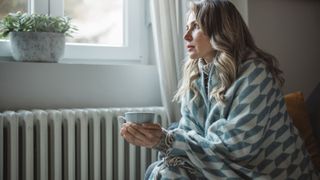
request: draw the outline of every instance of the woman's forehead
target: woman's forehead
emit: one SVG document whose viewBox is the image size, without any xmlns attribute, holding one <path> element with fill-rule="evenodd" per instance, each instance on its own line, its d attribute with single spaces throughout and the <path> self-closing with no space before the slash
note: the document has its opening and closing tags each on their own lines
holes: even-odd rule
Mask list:
<svg viewBox="0 0 320 180">
<path fill-rule="evenodd" d="M 196 17 L 194 13 L 192 12 L 191 12 L 188 17 L 187 22 L 187 24 L 190 24 L 196 21 Z"/>
</svg>

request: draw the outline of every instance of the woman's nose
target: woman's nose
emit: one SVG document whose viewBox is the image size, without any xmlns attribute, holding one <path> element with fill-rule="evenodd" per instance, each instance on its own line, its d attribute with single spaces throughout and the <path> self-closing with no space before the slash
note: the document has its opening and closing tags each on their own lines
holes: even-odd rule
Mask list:
<svg viewBox="0 0 320 180">
<path fill-rule="evenodd" d="M 192 41 L 192 36 L 190 32 L 191 31 L 186 31 L 185 35 L 184 36 L 184 40 L 189 41 L 189 42 Z"/>
</svg>

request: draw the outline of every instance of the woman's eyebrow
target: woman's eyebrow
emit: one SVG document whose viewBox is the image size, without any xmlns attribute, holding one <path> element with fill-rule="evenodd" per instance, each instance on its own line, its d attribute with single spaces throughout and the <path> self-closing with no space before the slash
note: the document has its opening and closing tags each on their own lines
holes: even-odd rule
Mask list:
<svg viewBox="0 0 320 180">
<path fill-rule="evenodd" d="M 195 19 L 194 21 L 193 21 L 186 25 L 186 28 L 188 31 L 189 27 L 193 27 L 196 23 Z"/>
</svg>

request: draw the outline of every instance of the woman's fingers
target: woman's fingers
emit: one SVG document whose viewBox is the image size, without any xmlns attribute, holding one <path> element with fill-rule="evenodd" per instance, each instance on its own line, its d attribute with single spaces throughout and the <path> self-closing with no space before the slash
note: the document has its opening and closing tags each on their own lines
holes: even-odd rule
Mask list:
<svg viewBox="0 0 320 180">
<path fill-rule="evenodd" d="M 129 143 L 139 146 L 149 147 L 148 148 L 152 147 L 153 144 L 152 141 L 146 140 L 148 139 L 144 140 L 138 138 L 134 135 L 133 135 L 129 132 L 125 134 L 124 133 L 124 137 Z"/>
<path fill-rule="evenodd" d="M 130 134 L 131 134 L 137 139 L 141 141 L 144 141 L 146 138 L 145 134 L 141 132 L 142 131 L 136 129 L 132 126 L 129 126 L 127 129 Z"/>
<path fill-rule="evenodd" d="M 121 136 L 123 136 L 125 140 L 132 144 L 141 146 L 142 142 L 142 140 L 136 137 L 136 135 L 132 133 L 132 131 L 130 132 L 129 128 L 130 130 L 129 126 L 123 126 L 120 131 Z"/>
<path fill-rule="evenodd" d="M 146 137 L 152 140 L 154 138 L 161 137 L 162 131 L 162 130 L 161 126 L 150 126 L 153 128 L 146 127 L 143 125 L 137 125 L 133 124 L 135 125 L 131 125 L 135 128 Z"/>
<path fill-rule="evenodd" d="M 147 129 L 159 129 L 160 128 L 161 130 L 161 125 L 157 123 L 143 123 L 142 126 Z"/>
<path fill-rule="evenodd" d="M 137 138 L 146 142 L 151 142 L 161 137 L 161 135 L 162 129 L 145 129 L 143 126 L 139 125 L 130 125 L 128 129 L 132 134 L 136 135 Z"/>
<path fill-rule="evenodd" d="M 158 124 L 157 129 L 152 126 L 150 126 L 154 128 L 146 128 L 143 126 L 138 124 L 128 123 L 124 123 L 121 128 L 120 133 L 129 143 L 136 145 L 148 147 L 150 148 L 160 141 L 161 136 L 162 132 L 161 126 L 159 126 Z"/>
</svg>

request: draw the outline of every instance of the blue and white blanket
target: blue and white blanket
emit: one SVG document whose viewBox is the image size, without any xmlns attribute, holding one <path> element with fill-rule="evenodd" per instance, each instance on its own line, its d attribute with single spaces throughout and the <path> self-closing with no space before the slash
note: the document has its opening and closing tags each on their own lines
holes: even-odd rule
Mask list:
<svg viewBox="0 0 320 180">
<path fill-rule="evenodd" d="M 212 99 L 209 99 L 204 84 L 205 72 L 201 71 L 201 77 L 196 80 L 196 86 L 200 93 L 199 98 L 190 103 L 193 94 L 191 93 L 183 99 L 181 109 L 182 116 L 177 129 L 168 131 L 168 135 L 172 137 L 173 141 L 168 149 L 161 153 L 160 157 L 148 178 L 153 179 L 280 179 L 319 179 L 319 174 L 314 168 L 297 130 L 293 125 L 287 112 L 285 102 L 279 86 L 273 81 L 272 74 L 266 70 L 266 66 L 257 59 L 247 61 L 241 65 L 240 76 L 225 93 L 226 101 L 224 106 Z M 208 87 L 209 93 L 216 84 L 215 74 L 215 67 L 211 64 L 208 74 Z"/>
</svg>

